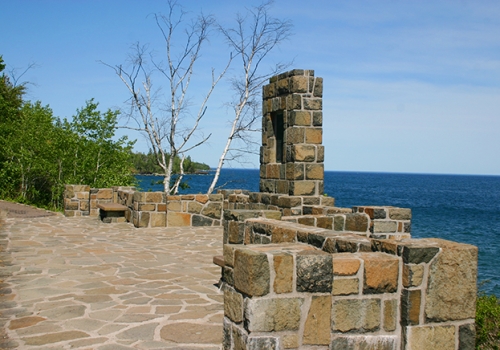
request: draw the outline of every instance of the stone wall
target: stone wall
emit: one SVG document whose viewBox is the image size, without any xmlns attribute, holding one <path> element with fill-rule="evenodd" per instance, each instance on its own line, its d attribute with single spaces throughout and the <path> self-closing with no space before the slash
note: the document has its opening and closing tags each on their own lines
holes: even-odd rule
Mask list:
<svg viewBox="0 0 500 350">
<path fill-rule="evenodd" d="M 192 195 L 166 196 L 164 192 L 140 192 L 131 187 L 117 187 L 102 189 L 93 189 L 86 185 L 66 185 L 65 194 L 65 216 L 99 216 L 98 204 L 107 203 L 117 203 L 125 206 L 125 221 L 133 223 L 137 228 L 158 227 L 201 226 L 222 226 L 223 195 L 219 194 L 209 195 Z"/>
<path fill-rule="evenodd" d="M 477 260 L 477 247 L 436 239 L 415 240 L 375 239 L 361 236 L 356 233 L 337 233 L 330 230 L 270 219 L 271 213 L 243 210 L 227 210 L 224 217 L 231 222 L 224 226 L 224 258 L 223 276 L 224 306 L 224 349 L 338 349 L 453 349 L 473 349 Z"/>
</svg>

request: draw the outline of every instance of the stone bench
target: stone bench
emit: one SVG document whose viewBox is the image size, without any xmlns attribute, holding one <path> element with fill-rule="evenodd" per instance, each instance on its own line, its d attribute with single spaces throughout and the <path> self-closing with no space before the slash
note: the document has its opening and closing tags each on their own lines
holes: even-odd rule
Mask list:
<svg viewBox="0 0 500 350">
<path fill-rule="evenodd" d="M 126 222 L 125 213 L 129 207 L 116 203 L 102 203 L 97 205 L 100 210 L 100 218 L 104 223 L 121 222 Z"/>
</svg>

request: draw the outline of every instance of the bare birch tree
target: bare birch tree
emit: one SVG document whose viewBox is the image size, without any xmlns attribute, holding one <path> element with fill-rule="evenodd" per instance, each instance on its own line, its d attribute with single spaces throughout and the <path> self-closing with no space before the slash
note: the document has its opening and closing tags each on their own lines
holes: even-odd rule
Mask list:
<svg viewBox="0 0 500 350">
<path fill-rule="evenodd" d="M 197 131 L 201 121 L 205 115 L 208 101 L 217 84 L 228 69 L 231 59 L 229 58 L 227 65 L 218 76 L 212 68 L 211 83 L 202 99 L 197 114 L 189 118 L 189 111 L 188 90 L 192 81 L 195 65 L 200 57 L 202 47 L 208 39 L 209 32 L 215 24 L 213 17 L 209 16 L 199 15 L 197 19 L 189 23 L 184 18 L 185 14 L 175 1 L 168 1 L 168 14 L 154 16 L 157 25 L 163 37 L 166 56 L 165 63 L 156 61 L 145 45 L 136 44 L 128 66 L 119 65 L 113 66 L 105 64 L 112 68 L 127 88 L 130 94 L 130 121 L 135 121 L 135 126 L 127 125 L 126 128 L 138 131 L 145 134 L 160 166 L 164 172 L 164 192 L 169 193 L 177 193 L 182 177 L 183 161 L 187 152 L 207 141 L 210 135 L 198 137 Z M 162 91 L 153 84 L 153 75 L 165 78 L 167 82 L 167 91 L 164 96 Z M 181 171 L 174 184 L 171 184 L 174 160 L 177 156 L 181 158 Z"/>
<path fill-rule="evenodd" d="M 207 193 L 209 194 L 213 192 L 219 178 L 222 167 L 226 161 L 235 159 L 248 152 L 249 147 L 252 142 L 248 133 L 261 130 L 254 125 L 260 118 L 260 111 L 261 89 L 263 85 L 270 77 L 286 68 L 288 64 L 278 63 L 272 69 L 263 70 L 263 61 L 269 53 L 290 36 L 292 27 L 291 22 L 270 16 L 269 11 L 273 1 L 269 1 L 248 10 L 246 15 L 237 14 L 235 28 L 225 28 L 219 25 L 219 29 L 225 38 L 234 56 L 240 58 L 240 74 L 236 75 L 231 81 L 235 94 L 234 99 L 230 106 L 234 113 L 229 134 L 224 148 L 218 162 L 214 177 Z M 244 149 L 232 147 L 234 141 L 239 141 L 244 145 Z"/>
</svg>

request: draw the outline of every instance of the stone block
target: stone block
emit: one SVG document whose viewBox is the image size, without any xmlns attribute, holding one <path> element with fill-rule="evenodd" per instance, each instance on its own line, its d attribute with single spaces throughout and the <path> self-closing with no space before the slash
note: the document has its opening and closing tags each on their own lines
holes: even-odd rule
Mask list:
<svg viewBox="0 0 500 350">
<path fill-rule="evenodd" d="M 225 318 L 223 318 L 223 328 L 222 349 L 225 350 L 231 350 L 231 344 L 233 343 L 232 338 L 232 323 L 229 319 Z"/>
<path fill-rule="evenodd" d="M 374 220 L 373 222 L 372 220 L 372 225 L 370 231 L 375 234 L 380 233 L 394 233 L 398 232 L 398 223 L 395 221 L 391 221 L 383 220 L 385 221 L 378 220 Z"/>
<path fill-rule="evenodd" d="M 158 205 L 157 203 L 157 211 L 160 212 L 166 212 L 167 210 L 167 204 L 163 203 L 159 203 Z"/>
<path fill-rule="evenodd" d="M 353 213 L 349 214 L 345 214 L 345 229 L 346 231 L 367 232 L 369 227 L 369 218 L 366 214 L 358 213 Z"/>
<path fill-rule="evenodd" d="M 315 217 L 309 216 L 304 216 L 297 218 L 297 222 L 302 225 L 313 226 L 315 226 L 315 221 L 316 223 Z"/>
<path fill-rule="evenodd" d="M 306 128 L 305 133 L 305 143 L 308 144 L 316 144 L 318 145 L 322 143 L 322 128 Z"/>
<path fill-rule="evenodd" d="M 311 126 L 311 112 L 305 111 L 293 111 L 291 112 L 290 113 L 290 125 L 299 126 Z"/>
<path fill-rule="evenodd" d="M 81 200 L 84 199 L 90 199 L 90 193 L 88 192 L 77 192 L 76 195 L 77 199 Z"/>
<path fill-rule="evenodd" d="M 280 164 L 272 163 L 266 165 L 266 178 L 269 179 L 279 179 L 280 177 Z"/>
<path fill-rule="evenodd" d="M 245 328 L 250 332 L 295 331 L 299 329 L 301 317 L 301 307 L 304 301 L 304 298 L 273 298 L 269 299 L 255 298 L 249 298 L 245 300 L 245 309 L 244 313 L 245 321 Z"/>
<path fill-rule="evenodd" d="M 308 234 L 307 239 L 308 244 L 309 244 L 320 249 L 322 248 L 326 239 L 325 235 L 320 234 L 311 232 L 311 233 Z"/>
<path fill-rule="evenodd" d="M 277 227 L 272 228 L 271 235 L 271 242 L 274 243 L 291 243 L 296 241 L 297 232 L 295 228 L 289 227 L 281 227 L 277 226 Z"/>
<path fill-rule="evenodd" d="M 149 227 L 150 221 L 150 212 L 139 212 L 138 215 L 138 219 L 135 224 L 134 222 L 135 227 L 141 228 L 145 228 Z"/>
<path fill-rule="evenodd" d="M 244 304 L 244 300 L 242 294 L 237 292 L 235 289 L 225 283 L 223 290 L 224 292 L 224 316 L 228 318 L 234 322 L 239 323 L 243 321 Z"/>
<path fill-rule="evenodd" d="M 335 337 L 332 341 L 330 349 L 333 350 L 395 350 L 399 349 L 399 344 L 400 342 L 397 336 L 383 335 L 369 336 L 371 335 L 342 335 Z"/>
<path fill-rule="evenodd" d="M 282 341 L 284 349 L 294 349 L 299 347 L 299 338 L 297 334 L 292 334 L 294 333 L 290 334 L 283 334 L 281 338 L 282 338 Z"/>
<path fill-rule="evenodd" d="M 228 243 L 236 244 L 240 244 L 244 243 L 244 224 L 243 222 L 233 221 L 229 221 L 228 224 Z"/>
<path fill-rule="evenodd" d="M 247 248 L 240 248 L 235 251 L 234 260 L 234 276 L 235 288 L 251 296 L 260 296 L 268 294 L 270 290 L 270 268 L 268 259 L 266 253 L 257 252 Z"/>
<path fill-rule="evenodd" d="M 331 296 L 316 296 L 312 295 L 311 305 L 308 311 L 303 334 L 303 344 L 308 345 L 330 345 L 330 322 L 332 301 Z"/>
<path fill-rule="evenodd" d="M 331 326 L 332 331 L 349 332 L 372 332 L 380 329 L 381 313 L 381 303 L 380 299 L 341 299 L 333 301 L 332 310 L 332 322 Z"/>
<path fill-rule="evenodd" d="M 412 216 L 411 211 L 411 209 L 407 208 L 398 208 L 390 207 L 388 208 L 389 218 L 392 220 L 411 220 Z"/>
<path fill-rule="evenodd" d="M 398 248 L 399 252 L 402 257 L 405 264 L 414 263 L 412 264 L 429 263 L 436 255 L 440 249 L 437 243 L 427 239 L 426 240 L 422 239 L 423 240 L 411 240 L 411 241 L 402 243 Z"/>
<path fill-rule="evenodd" d="M 313 126 L 321 127 L 323 122 L 323 112 L 321 111 L 313 111 Z"/>
<path fill-rule="evenodd" d="M 403 289 L 401 297 L 401 320 L 403 325 L 418 325 L 420 322 L 420 313 L 421 303 L 422 299 L 421 290 L 409 290 Z"/>
<path fill-rule="evenodd" d="M 304 143 L 305 139 L 305 128 L 303 127 L 290 127 L 285 130 L 285 136 L 286 144 L 289 145 L 295 145 Z"/>
<path fill-rule="evenodd" d="M 359 270 L 361 263 L 359 259 L 354 257 L 349 253 L 340 253 L 333 256 L 333 270 L 335 275 L 340 276 L 353 276 L 357 274 Z"/>
<path fill-rule="evenodd" d="M 309 92 L 308 86 L 309 84 L 309 77 L 303 76 L 294 76 L 290 78 L 289 77 L 290 85 L 290 91 L 296 93 L 305 93 Z"/>
<path fill-rule="evenodd" d="M 459 328 L 459 339 L 458 350 L 464 350 L 475 349 L 475 336 L 476 332 L 474 323 L 467 323 L 469 324 L 460 325 Z"/>
<path fill-rule="evenodd" d="M 195 195 L 195 200 L 200 203 L 202 204 L 206 204 L 209 200 L 209 199 L 208 195 Z"/>
<path fill-rule="evenodd" d="M 345 217 L 344 215 L 335 215 L 334 218 L 333 230 L 336 231 L 344 231 Z"/>
<path fill-rule="evenodd" d="M 349 295 L 358 294 L 359 292 L 359 279 L 357 278 L 334 278 L 333 285 L 333 289 L 332 294 L 336 296 L 341 295 Z"/>
<path fill-rule="evenodd" d="M 306 167 L 306 174 L 305 178 L 308 180 L 323 180 L 324 176 L 324 165 L 322 164 L 307 164 Z"/>
<path fill-rule="evenodd" d="M 260 350 L 264 349 L 269 350 L 279 350 L 280 348 L 279 338 L 277 337 L 249 336 L 247 339 L 246 350 Z"/>
<path fill-rule="evenodd" d="M 111 200 L 113 197 L 113 193 L 112 189 L 100 189 L 98 190 L 96 198 L 99 199 L 107 199 Z"/>
<path fill-rule="evenodd" d="M 201 213 L 202 209 L 203 209 L 203 205 L 198 202 L 194 201 L 188 203 L 187 210 L 188 212 L 193 214 L 197 214 Z"/>
<path fill-rule="evenodd" d="M 286 253 L 279 253 L 273 255 L 273 264 L 274 268 L 275 276 L 273 284 L 273 291 L 278 294 L 287 293 L 291 293 L 293 290 L 293 276 L 294 266 L 293 255 Z"/>
<path fill-rule="evenodd" d="M 192 214 L 192 226 L 195 227 L 199 227 L 214 226 L 214 220 L 210 218 L 200 215 L 198 215 L 194 214 L 193 216 Z"/>
<path fill-rule="evenodd" d="M 182 227 L 191 226 L 191 215 L 187 213 L 182 213 L 170 211 L 168 211 L 167 214 L 167 226 L 170 227 Z"/>
<path fill-rule="evenodd" d="M 180 200 L 178 201 L 168 201 L 167 204 L 167 211 L 170 211 L 181 212 L 181 204 Z"/>
<path fill-rule="evenodd" d="M 302 96 L 299 94 L 293 94 L 286 96 L 286 109 L 289 110 L 298 110 L 302 109 Z"/>
<path fill-rule="evenodd" d="M 322 99 L 320 98 L 303 98 L 303 105 L 305 110 L 322 110 Z"/>
<path fill-rule="evenodd" d="M 414 326 L 406 327 L 405 333 L 406 333 L 406 349 L 411 350 L 427 350 L 431 349 L 448 350 L 455 350 L 455 325 L 444 325 L 442 326 Z"/>
<path fill-rule="evenodd" d="M 384 308 L 383 309 L 383 329 L 388 332 L 391 332 L 396 330 L 398 318 L 398 300 L 394 299 L 384 300 L 383 303 Z"/>
<path fill-rule="evenodd" d="M 79 210 L 79 205 L 80 201 L 76 200 L 68 199 L 70 198 L 65 198 L 64 200 L 65 206 L 65 210 L 73 211 L 74 210 Z"/>
<path fill-rule="evenodd" d="M 324 216 L 322 217 L 318 217 L 316 221 L 316 226 L 322 228 L 330 230 L 333 228 L 333 217 L 328 216 Z"/>
<path fill-rule="evenodd" d="M 162 212 L 161 213 L 157 212 L 152 212 L 154 213 L 150 213 L 150 227 L 166 227 L 166 213 Z"/>
<path fill-rule="evenodd" d="M 304 181 L 291 181 L 290 184 L 289 194 L 298 196 L 303 195 L 307 196 L 316 194 L 316 185 L 314 181 L 310 180 L 306 180 Z"/>
<path fill-rule="evenodd" d="M 424 268 L 425 267 L 421 264 L 417 265 L 409 264 L 404 264 L 403 269 L 403 286 L 406 287 L 416 287 L 420 286 L 423 280 Z"/>
<path fill-rule="evenodd" d="M 294 162 L 314 162 L 316 159 L 316 148 L 314 145 L 294 144 L 291 148 L 291 161 Z"/>
<path fill-rule="evenodd" d="M 475 310 L 477 290 L 476 282 L 477 278 L 477 247 L 470 245 L 457 243 L 438 239 L 431 239 L 439 244 L 442 250 L 431 264 L 429 268 L 429 272 L 427 292 L 425 304 L 425 313 L 427 321 L 433 321 L 438 322 L 455 320 L 472 319 L 475 317 Z"/>
<path fill-rule="evenodd" d="M 317 77 L 314 79 L 313 96 L 318 97 L 322 97 L 323 95 L 323 78 L 319 77 Z"/>
<path fill-rule="evenodd" d="M 156 205 L 154 204 L 138 203 L 138 211 L 155 211 L 156 209 Z"/>
<path fill-rule="evenodd" d="M 375 252 L 373 253 L 362 253 L 361 256 L 364 262 L 364 293 L 368 294 L 377 293 L 392 293 L 397 290 L 398 282 L 400 260 L 396 257 L 388 254 Z"/>
<path fill-rule="evenodd" d="M 280 196 L 278 201 L 278 205 L 283 208 L 289 208 L 296 207 L 302 205 L 302 199 L 301 197 L 289 196 Z"/>
<path fill-rule="evenodd" d="M 332 291 L 333 277 L 332 255 L 321 251 L 313 251 L 309 250 L 298 253 L 296 257 L 296 290 L 299 292 L 320 292 L 329 293 Z"/>
</svg>

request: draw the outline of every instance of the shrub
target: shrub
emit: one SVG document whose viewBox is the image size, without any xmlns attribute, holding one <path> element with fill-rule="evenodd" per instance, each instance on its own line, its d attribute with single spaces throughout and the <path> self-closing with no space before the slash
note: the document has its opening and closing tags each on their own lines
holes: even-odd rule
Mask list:
<svg viewBox="0 0 500 350">
<path fill-rule="evenodd" d="M 488 295 L 482 294 L 478 296 L 476 306 L 476 349 L 481 350 L 500 350 L 500 300 L 494 295 Z"/>
</svg>

